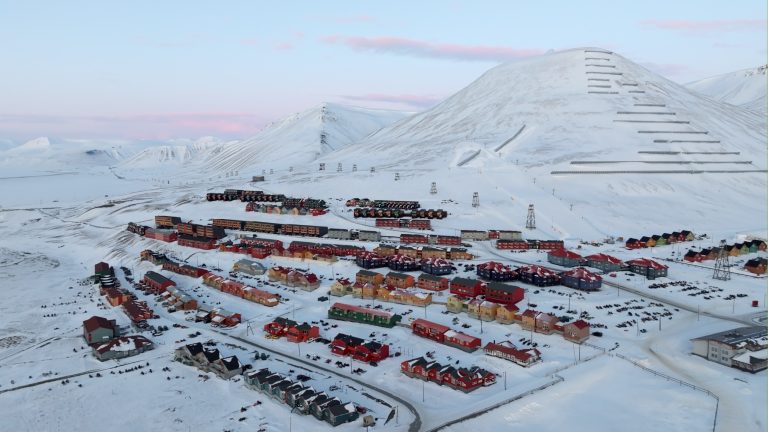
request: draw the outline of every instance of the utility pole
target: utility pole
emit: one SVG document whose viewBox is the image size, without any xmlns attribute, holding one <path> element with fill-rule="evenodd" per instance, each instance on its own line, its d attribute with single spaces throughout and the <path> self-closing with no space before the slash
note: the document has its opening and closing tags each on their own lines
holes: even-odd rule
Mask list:
<svg viewBox="0 0 768 432">
<path fill-rule="evenodd" d="M 399 172 L 396 172 L 395 175 L 394 180 L 397 181 L 401 178 L 400 177 Z"/>
<path fill-rule="evenodd" d="M 726 240 L 721 240 L 717 258 L 715 264 L 713 276 L 713 279 L 719 280 L 726 281 L 730 280 L 731 276 L 730 270 L 729 257 L 728 253 L 726 250 Z"/>
<path fill-rule="evenodd" d="M 473 194 L 472 201 L 472 207 L 476 208 L 480 206 L 479 198 L 479 194 L 478 192 L 474 192 Z"/>
<path fill-rule="evenodd" d="M 430 194 L 434 195 L 438 193 L 437 192 L 436 182 L 432 182 L 431 185 Z"/>
<path fill-rule="evenodd" d="M 526 229 L 536 229 L 535 215 L 534 206 L 533 204 L 529 204 L 528 209 L 527 217 L 526 222 L 526 226 L 525 224 Z"/>
</svg>

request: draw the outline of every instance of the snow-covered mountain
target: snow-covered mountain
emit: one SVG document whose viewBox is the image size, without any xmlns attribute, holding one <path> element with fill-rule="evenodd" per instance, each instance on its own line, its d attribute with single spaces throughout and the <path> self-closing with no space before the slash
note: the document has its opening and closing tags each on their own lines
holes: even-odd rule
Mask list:
<svg viewBox="0 0 768 432">
<path fill-rule="evenodd" d="M 768 65 L 764 65 L 756 68 L 746 69 L 719 75 L 686 84 L 688 88 L 717 100 L 766 114 L 767 75 Z"/>
<path fill-rule="evenodd" d="M 411 181 L 423 195 L 430 180 L 468 197 L 477 190 L 483 198 L 485 212 L 498 213 L 499 217 L 514 212 L 516 226 L 523 220 L 527 203 L 533 203 L 560 223 L 550 223 L 550 234 L 561 235 L 618 224 L 636 221 L 638 208 L 654 209 L 641 218 L 647 225 L 700 223 L 699 228 L 722 226 L 740 218 L 739 214 L 765 215 L 766 194 L 766 147 L 765 118 L 760 114 L 707 98 L 664 78 L 615 53 L 600 48 L 582 48 L 547 54 L 497 66 L 457 93 L 431 109 L 388 126 L 352 145 L 319 158 L 328 165 L 356 163 L 365 170 L 374 165 L 378 172 L 396 171 L 401 181 L 381 184 L 361 180 L 345 186 L 353 196 L 370 194 L 370 189 L 410 196 Z M 601 209 L 580 214 L 581 223 L 570 217 L 566 225 L 562 220 L 573 207 Z M 317 186 L 331 191 L 336 183 Z"/>
<path fill-rule="evenodd" d="M 209 159 L 208 168 L 215 170 L 237 171 L 247 167 L 280 168 L 308 163 L 323 155 L 340 150 L 358 141 L 364 137 L 410 114 L 406 112 L 358 108 L 336 104 L 325 103 L 270 125 L 252 138 L 222 146 L 218 152 Z"/>
<path fill-rule="evenodd" d="M 171 166 L 181 166 L 198 162 L 202 162 L 221 149 L 221 147 L 227 143 L 217 138 L 211 137 L 204 137 L 193 141 L 187 140 L 175 140 L 166 144 L 149 147 L 120 163 L 120 169 L 143 168 L 153 168 L 160 167 L 167 168 Z"/>
<path fill-rule="evenodd" d="M 35 171 L 45 171 L 70 170 L 98 166 L 110 166 L 135 155 L 143 150 L 160 144 L 159 142 L 149 141 L 101 140 L 51 139 L 47 137 L 39 137 L 21 144 L 15 144 L 8 141 L 0 150 L 0 167 L 6 172 L 15 172 L 21 170 L 26 172 Z"/>
<path fill-rule="evenodd" d="M 382 129 L 359 143 L 325 158 L 358 159 L 371 155 L 390 164 L 423 166 L 437 160 L 437 166 L 460 165 L 476 154 L 492 161 L 501 160 L 532 168 L 541 167 L 545 170 L 574 169 L 570 162 L 584 160 L 639 160 L 646 169 L 651 159 L 678 162 L 740 159 L 710 155 L 669 155 L 649 154 L 644 151 L 664 152 L 739 151 L 748 156 L 764 150 L 764 119 L 760 116 L 709 100 L 638 65 L 617 54 L 598 49 L 573 49 L 509 63 L 493 68 L 471 84 L 435 107 Z M 763 158 L 754 158 L 756 163 L 764 165 Z"/>
</svg>

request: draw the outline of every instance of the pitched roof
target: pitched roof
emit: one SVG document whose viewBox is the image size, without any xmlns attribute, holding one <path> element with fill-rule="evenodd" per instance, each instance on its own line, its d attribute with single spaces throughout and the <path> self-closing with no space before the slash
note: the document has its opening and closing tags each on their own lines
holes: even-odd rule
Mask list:
<svg viewBox="0 0 768 432">
<path fill-rule="evenodd" d="M 140 349 L 146 346 L 151 346 L 152 342 L 143 336 L 137 335 L 120 337 L 101 344 L 94 345 L 94 348 L 98 353 L 103 354 L 109 351 L 130 351 L 136 349 Z"/>
<path fill-rule="evenodd" d="M 598 281 L 602 281 L 602 277 L 596 274 L 589 271 L 582 267 L 578 267 L 571 270 L 561 273 L 561 276 L 566 277 L 573 277 L 577 278 L 581 280 L 592 282 Z"/>
<path fill-rule="evenodd" d="M 556 249 L 551 251 L 550 250 L 549 255 L 552 256 L 559 257 L 571 259 L 580 259 L 581 257 L 582 256 L 574 252 L 566 250 L 567 249 Z"/>
<path fill-rule="evenodd" d="M 600 253 L 596 254 L 593 254 L 586 257 L 587 260 L 592 261 L 606 261 L 613 264 L 623 264 L 622 260 L 618 258 L 606 254 Z"/>
<path fill-rule="evenodd" d="M 115 331 L 115 326 L 114 322 L 102 317 L 97 316 L 93 316 L 83 322 L 83 326 L 87 332 L 91 332 L 97 329 L 102 328 L 106 328 Z"/>
<path fill-rule="evenodd" d="M 581 319 L 578 320 L 571 323 L 565 324 L 568 325 L 572 325 L 580 329 L 589 328 L 589 323 Z"/>
<path fill-rule="evenodd" d="M 626 263 L 633 265 L 652 268 L 657 270 L 666 269 L 669 267 L 659 263 L 653 260 L 645 258 L 640 258 L 638 259 L 631 260 Z"/>
</svg>

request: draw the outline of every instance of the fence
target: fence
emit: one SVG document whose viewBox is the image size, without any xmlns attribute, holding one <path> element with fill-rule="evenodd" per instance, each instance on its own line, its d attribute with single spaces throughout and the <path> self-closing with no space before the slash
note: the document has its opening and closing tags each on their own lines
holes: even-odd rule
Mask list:
<svg viewBox="0 0 768 432">
<path fill-rule="evenodd" d="M 635 366 L 655 375 L 677 383 L 703 393 L 715 399 L 716 401 L 716 406 L 713 424 L 713 432 L 716 430 L 717 420 L 719 408 L 719 398 L 717 395 L 706 389 L 657 371 L 644 366 L 618 353 L 610 354 L 629 362 Z"/>
</svg>

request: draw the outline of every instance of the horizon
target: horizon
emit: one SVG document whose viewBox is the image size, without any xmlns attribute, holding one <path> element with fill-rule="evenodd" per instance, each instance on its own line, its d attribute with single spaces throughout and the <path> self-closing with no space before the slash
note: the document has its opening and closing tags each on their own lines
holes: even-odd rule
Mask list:
<svg viewBox="0 0 768 432">
<path fill-rule="evenodd" d="M 10 12 L 1 18 L 0 43 L 6 53 L 7 67 L 0 85 L 7 104 L 0 110 L 0 141 L 17 145 L 42 136 L 56 140 L 100 140 L 163 141 L 211 136 L 225 140 L 249 138 L 269 124 L 324 103 L 367 108 L 419 112 L 431 108 L 498 64 L 583 46 L 594 46 L 611 50 L 656 73 L 679 84 L 764 65 L 766 60 L 767 5 L 757 2 L 736 2 L 732 4 L 680 2 L 660 7 L 632 5 L 611 13 L 609 21 L 603 20 L 605 3 L 595 1 L 578 5 L 558 5 L 562 12 L 553 17 L 546 5 L 511 6 L 502 2 L 483 3 L 484 7 L 460 2 L 407 5 L 413 13 L 403 14 L 397 3 L 376 6 L 339 3 L 328 5 L 303 4 L 300 14 L 286 5 L 259 6 L 245 2 L 231 3 L 224 13 L 211 6 L 190 6 L 175 2 L 124 6 L 50 3 L 45 9 L 24 5 L 5 5 Z M 47 31 L 32 33 L 29 22 Z M 425 24 L 425 17 L 442 25 Z"/>
</svg>

